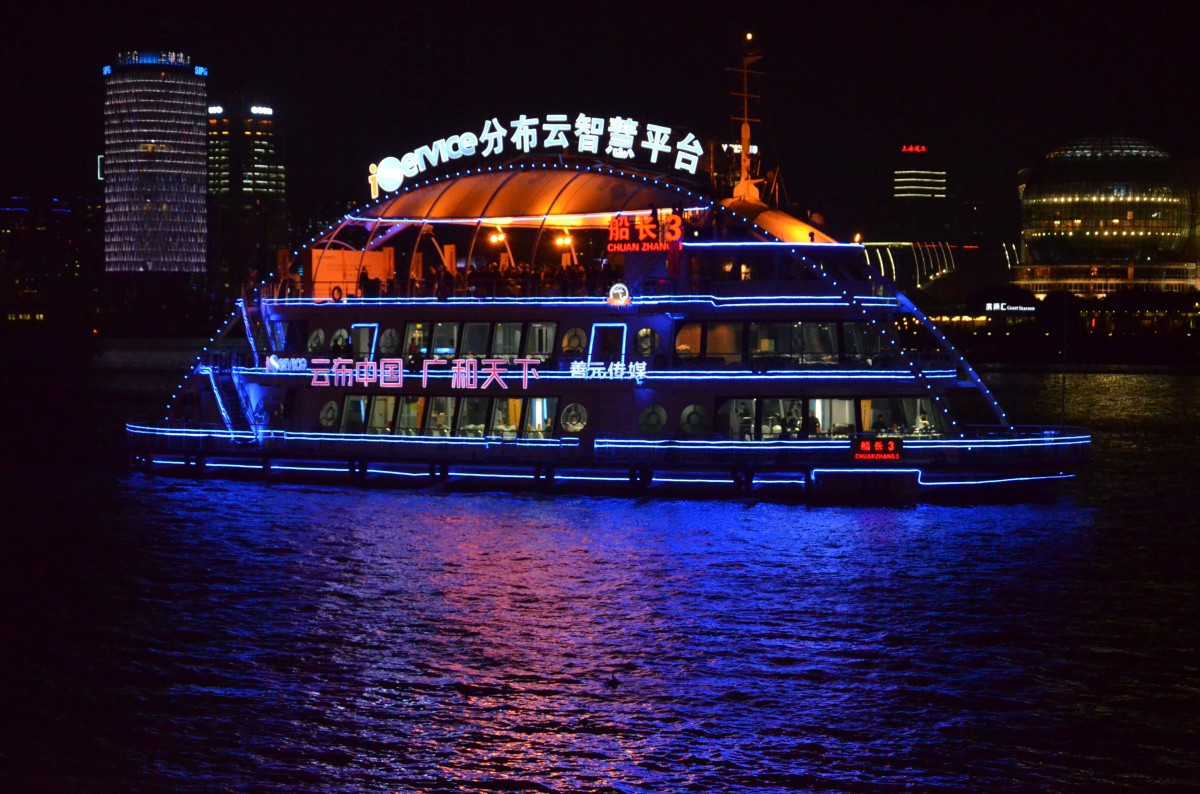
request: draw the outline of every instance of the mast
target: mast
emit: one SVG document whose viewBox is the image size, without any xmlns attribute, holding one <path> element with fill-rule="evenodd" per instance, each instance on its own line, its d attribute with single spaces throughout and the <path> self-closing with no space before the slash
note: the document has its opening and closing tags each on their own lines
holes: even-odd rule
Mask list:
<svg viewBox="0 0 1200 794">
<path fill-rule="evenodd" d="M 751 146 L 750 129 L 750 122 L 758 122 L 762 119 L 749 117 L 749 103 L 751 99 L 759 100 L 761 96 L 750 93 L 749 84 L 750 75 L 762 76 L 764 72 L 752 70 L 748 67 L 762 59 L 762 50 L 749 49 L 754 35 L 749 32 L 744 36 L 747 48 L 742 58 L 740 67 L 736 68 L 727 67 L 727 70 L 741 75 L 741 92 L 735 91 L 730 95 L 741 98 L 741 116 L 732 116 L 731 120 L 741 122 L 740 133 L 740 171 L 739 180 L 733 191 L 733 198 L 756 203 L 763 203 L 757 186 L 763 179 L 752 179 L 750 171 Z"/>
</svg>

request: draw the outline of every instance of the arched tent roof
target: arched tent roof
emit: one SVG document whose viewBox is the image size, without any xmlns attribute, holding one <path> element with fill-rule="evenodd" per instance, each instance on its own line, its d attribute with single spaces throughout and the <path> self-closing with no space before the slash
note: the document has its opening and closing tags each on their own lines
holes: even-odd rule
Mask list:
<svg viewBox="0 0 1200 794">
<path fill-rule="evenodd" d="M 353 216 L 349 220 L 369 223 L 380 220 L 391 223 L 454 222 L 537 227 L 552 219 L 555 227 L 600 228 L 607 226 L 613 214 L 643 211 L 652 205 L 659 209 L 682 207 L 689 209 L 707 209 L 714 204 L 710 198 L 653 177 L 601 167 L 560 165 L 556 162 L 514 164 L 444 178 L 389 197 Z"/>
<path fill-rule="evenodd" d="M 660 210 L 675 208 L 706 211 L 720 206 L 712 197 L 658 177 L 596 164 L 555 161 L 518 161 L 485 169 L 442 176 L 381 199 L 378 203 L 346 216 L 341 226 L 391 227 L 392 233 L 406 226 L 430 223 L 537 228 L 548 226 L 556 228 L 604 229 L 615 214 L 638 214 L 653 206 Z M 747 236 L 801 243 L 835 243 L 835 239 L 797 218 L 762 204 L 728 200 L 719 203 L 745 225 Z"/>
</svg>

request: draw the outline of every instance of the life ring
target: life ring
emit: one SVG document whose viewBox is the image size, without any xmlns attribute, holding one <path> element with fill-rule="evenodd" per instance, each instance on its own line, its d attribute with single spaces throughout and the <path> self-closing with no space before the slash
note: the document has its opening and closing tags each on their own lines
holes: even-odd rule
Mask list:
<svg viewBox="0 0 1200 794">
<path fill-rule="evenodd" d="M 336 302 L 340 302 L 343 298 L 343 291 L 341 287 L 335 284 L 331 289 L 330 293 L 332 300 Z"/>
</svg>

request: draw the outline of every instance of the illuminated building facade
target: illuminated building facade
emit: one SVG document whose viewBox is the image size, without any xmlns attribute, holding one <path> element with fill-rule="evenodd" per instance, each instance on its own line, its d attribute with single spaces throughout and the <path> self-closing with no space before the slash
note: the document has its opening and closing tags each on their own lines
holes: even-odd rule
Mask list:
<svg viewBox="0 0 1200 794">
<path fill-rule="evenodd" d="M 931 155 L 926 144 L 905 144 L 899 148 L 892 172 L 892 239 L 920 240 L 945 240 L 948 236 L 950 224 L 947 170 Z"/>
<path fill-rule="evenodd" d="M 107 272 L 205 273 L 206 269 L 206 171 L 205 148 L 206 68 L 192 65 L 190 57 L 180 52 L 129 52 L 120 53 L 112 66 L 105 66 L 105 161 L 105 267 Z"/>
<path fill-rule="evenodd" d="M 276 128 L 275 110 L 268 105 L 255 104 L 242 107 L 209 106 L 207 123 L 207 159 L 211 257 L 219 293 L 230 294 L 230 288 L 247 278 L 252 268 L 264 275 L 273 269 L 277 250 L 287 248 L 289 233 L 286 212 L 286 172 Z"/>
<path fill-rule="evenodd" d="M 1037 166 L 1026 173 L 1020 189 L 1022 216 L 1022 256 L 1012 282 L 1040 296 L 1059 290 L 1086 297 L 1097 297 L 1128 290 L 1180 292 L 1196 290 L 1196 260 L 1189 250 L 1193 221 L 1191 192 L 1181 169 L 1167 153 L 1139 139 L 1109 136 L 1083 139 L 1055 149 Z"/>
</svg>

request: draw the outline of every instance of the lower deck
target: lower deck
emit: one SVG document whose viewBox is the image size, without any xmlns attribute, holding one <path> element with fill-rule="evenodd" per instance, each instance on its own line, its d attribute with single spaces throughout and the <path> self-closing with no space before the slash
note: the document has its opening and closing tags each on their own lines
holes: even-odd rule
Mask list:
<svg viewBox="0 0 1200 794">
<path fill-rule="evenodd" d="M 917 439 L 864 434 L 837 440 L 715 441 L 600 439 L 583 445 L 577 438 L 520 439 L 425 436 L 348 436 L 334 433 L 230 432 L 223 429 L 130 423 L 126 430 L 133 464 L 144 471 L 178 473 L 191 476 L 224 475 L 404 483 L 420 487 L 484 487 L 639 493 L 681 493 L 725 497 L 748 496 L 794 500 L 855 502 L 974 498 L 982 496 L 1029 498 L 1029 491 L 1071 478 L 1086 458 L 1090 437 L 1058 428 L 1024 428 L 960 439 Z"/>
</svg>

